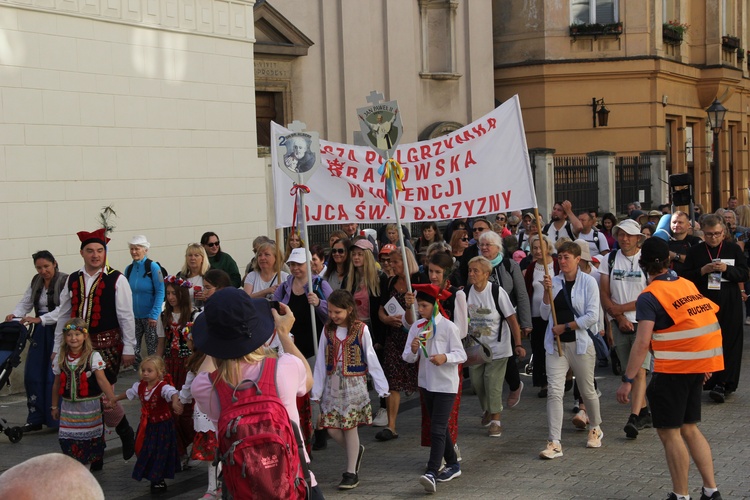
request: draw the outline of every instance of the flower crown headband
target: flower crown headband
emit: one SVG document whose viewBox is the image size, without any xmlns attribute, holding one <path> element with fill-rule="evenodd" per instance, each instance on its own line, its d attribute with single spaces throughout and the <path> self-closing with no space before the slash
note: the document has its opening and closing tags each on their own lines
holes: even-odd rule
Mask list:
<svg viewBox="0 0 750 500">
<path fill-rule="evenodd" d="M 88 332 L 87 328 L 83 326 L 73 325 L 67 325 L 63 328 L 63 332 L 67 332 L 73 330 L 81 331 L 82 333 L 87 334 L 88 334 Z"/>
<path fill-rule="evenodd" d="M 171 284 L 181 287 L 189 289 L 193 287 L 191 282 L 182 278 L 172 275 L 165 277 L 164 282 Z"/>
</svg>

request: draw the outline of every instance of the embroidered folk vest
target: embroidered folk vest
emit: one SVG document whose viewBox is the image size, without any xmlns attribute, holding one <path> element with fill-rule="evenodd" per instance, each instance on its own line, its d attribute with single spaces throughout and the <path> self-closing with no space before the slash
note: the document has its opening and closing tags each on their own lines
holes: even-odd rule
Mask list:
<svg viewBox="0 0 750 500">
<path fill-rule="evenodd" d="M 117 316 L 115 299 L 116 293 L 116 283 L 121 273 L 107 268 L 108 273 L 101 272 L 92 284 L 91 289 L 86 294 L 83 274 L 80 270 L 71 274 L 68 281 L 68 287 L 71 293 L 71 318 L 83 318 L 88 324 L 89 332 L 92 336 L 99 332 L 109 331 L 120 327 Z"/>
<path fill-rule="evenodd" d="M 145 394 L 148 383 L 143 380 L 138 387 L 138 393 L 142 408 L 142 414 L 146 416 L 148 423 L 156 423 L 172 419 L 171 407 L 170 402 L 166 401 L 161 395 L 161 391 L 166 382 L 162 380 L 153 388 L 149 399 L 145 400 Z"/>
<path fill-rule="evenodd" d="M 660 373 L 691 374 L 716 372 L 724 369 L 721 331 L 716 314 L 719 308 L 715 303 L 701 295 L 693 283 L 683 278 L 679 278 L 675 281 L 655 280 L 645 288 L 644 292 L 650 292 L 659 302 L 675 324 L 668 328 L 653 332 L 651 346 L 654 358 L 654 372 Z"/>
<path fill-rule="evenodd" d="M 72 401 L 83 401 L 87 400 L 98 399 L 102 392 L 96 380 L 96 378 L 91 366 L 91 359 L 92 353 L 85 361 L 81 360 L 75 367 L 71 368 L 66 359 L 60 367 L 61 372 L 60 379 L 60 394 L 64 399 Z"/>
<path fill-rule="evenodd" d="M 357 320 L 351 327 L 346 338 L 342 341 L 337 338 L 336 333 L 336 327 L 331 325 L 326 327 L 325 332 L 327 338 L 328 344 L 325 355 L 326 357 L 326 369 L 328 374 L 332 374 L 334 370 L 337 359 L 341 359 L 342 369 L 341 367 L 342 375 L 347 376 L 365 376 L 367 372 L 367 365 L 362 345 L 362 341 L 361 337 L 364 329 L 364 323 Z"/>
</svg>

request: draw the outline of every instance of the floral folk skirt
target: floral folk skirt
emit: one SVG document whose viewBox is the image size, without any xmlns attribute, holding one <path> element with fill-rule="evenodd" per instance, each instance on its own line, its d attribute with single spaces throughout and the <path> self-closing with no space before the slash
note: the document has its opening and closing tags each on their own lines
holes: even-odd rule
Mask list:
<svg viewBox="0 0 750 500">
<path fill-rule="evenodd" d="M 372 421 L 372 409 L 365 376 L 342 376 L 340 363 L 335 369 L 333 374 L 327 376 L 321 400 L 321 425 L 326 428 L 347 430 L 363 425 L 370 425 Z"/>
</svg>

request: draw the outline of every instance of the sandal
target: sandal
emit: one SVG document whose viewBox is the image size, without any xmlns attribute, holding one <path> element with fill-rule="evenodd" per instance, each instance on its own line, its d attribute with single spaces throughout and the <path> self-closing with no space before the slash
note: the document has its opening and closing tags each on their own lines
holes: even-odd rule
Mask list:
<svg viewBox="0 0 750 500">
<path fill-rule="evenodd" d="M 380 431 L 375 435 L 375 439 L 379 441 L 387 441 L 398 438 L 400 435 L 393 433 L 390 428 L 386 428 Z"/>
<path fill-rule="evenodd" d="M 167 484 L 162 480 L 158 482 L 152 482 L 150 488 L 152 494 L 161 494 L 166 492 L 167 488 Z"/>
</svg>

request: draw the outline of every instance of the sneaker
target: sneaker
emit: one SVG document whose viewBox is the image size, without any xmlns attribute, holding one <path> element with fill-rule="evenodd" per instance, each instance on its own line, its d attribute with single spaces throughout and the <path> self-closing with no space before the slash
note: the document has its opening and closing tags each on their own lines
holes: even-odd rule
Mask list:
<svg viewBox="0 0 750 500">
<path fill-rule="evenodd" d="M 548 390 L 546 387 L 541 389 L 540 390 L 538 393 L 538 397 L 541 398 L 547 398 Z"/>
<path fill-rule="evenodd" d="M 596 428 L 592 428 L 588 434 L 587 444 L 587 448 L 600 448 L 602 445 L 603 431 Z"/>
<path fill-rule="evenodd" d="M 357 458 L 355 468 L 355 475 L 358 475 L 360 468 L 363 455 L 365 450 L 364 446 L 360 444 Z"/>
<path fill-rule="evenodd" d="M 419 482 L 424 488 L 427 493 L 432 493 L 436 492 L 436 480 L 434 474 L 430 472 L 426 472 L 425 474 L 420 477 Z"/>
<path fill-rule="evenodd" d="M 703 486 L 701 489 L 701 500 L 722 500 L 722 497 L 719 491 L 714 492 L 711 496 L 706 495 Z"/>
<path fill-rule="evenodd" d="M 338 486 L 338 488 L 343 490 L 355 488 L 359 483 L 358 474 L 354 474 L 346 472 L 342 474 L 342 479 Z"/>
<path fill-rule="evenodd" d="M 484 413 L 481 420 L 481 425 L 484 427 L 488 427 L 490 424 L 492 420 L 491 418 L 491 414 L 488 412 L 484 412 Z"/>
<path fill-rule="evenodd" d="M 709 396 L 715 403 L 724 403 L 726 394 L 725 390 L 723 386 L 718 384 L 709 392 Z"/>
<path fill-rule="evenodd" d="M 560 444 L 556 444 L 552 441 L 548 441 L 545 449 L 540 452 L 539 457 L 545 459 L 552 459 L 564 456 L 563 455 L 562 448 Z"/>
<path fill-rule="evenodd" d="M 448 482 L 457 477 L 461 476 L 460 464 L 456 463 L 445 467 L 441 473 L 437 476 L 437 481 L 442 482 Z"/>
<path fill-rule="evenodd" d="M 513 407 L 517 406 L 521 399 L 521 395 L 525 384 L 521 381 L 519 387 L 514 391 L 510 391 L 507 402 L 509 408 L 513 408 Z"/>
<path fill-rule="evenodd" d="M 502 427 L 500 423 L 496 421 L 492 421 L 489 426 L 489 428 L 488 433 L 489 437 L 501 437 L 502 433 Z"/>
<path fill-rule="evenodd" d="M 585 410 L 581 410 L 573 417 L 572 421 L 573 425 L 579 430 L 585 430 L 589 424 L 589 420 Z"/>
<path fill-rule="evenodd" d="M 636 426 L 639 431 L 643 429 L 654 427 L 653 426 L 652 416 L 650 412 L 639 415 L 637 419 Z"/>
<path fill-rule="evenodd" d="M 388 421 L 387 410 L 384 408 L 379 408 L 372 422 L 372 427 L 384 427 L 388 425 Z"/>
<path fill-rule="evenodd" d="M 632 439 L 636 439 L 639 433 L 637 425 L 638 420 L 638 416 L 634 414 L 631 414 L 626 424 L 623 429 L 625 433 L 627 438 Z"/>
</svg>

